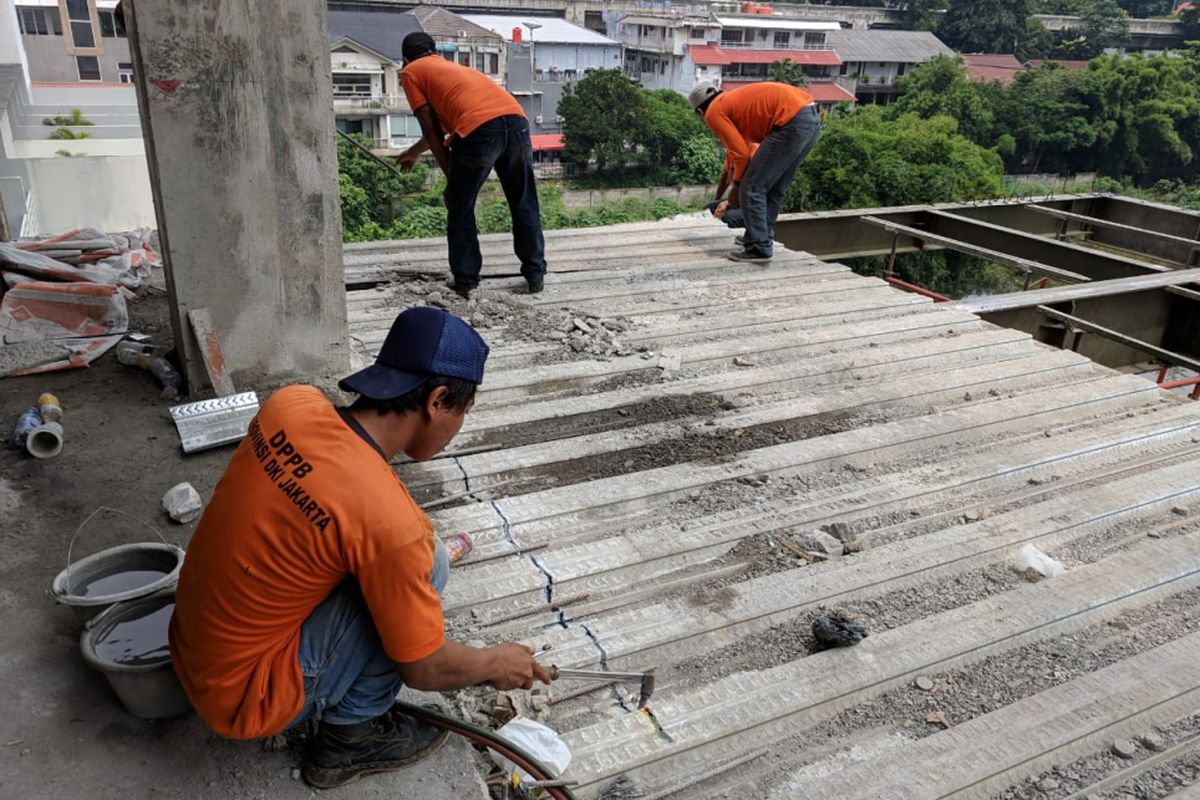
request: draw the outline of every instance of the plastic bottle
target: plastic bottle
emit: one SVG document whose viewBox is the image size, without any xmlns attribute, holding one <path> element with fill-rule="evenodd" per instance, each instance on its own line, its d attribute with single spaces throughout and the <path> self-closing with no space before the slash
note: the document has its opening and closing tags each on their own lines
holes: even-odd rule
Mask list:
<svg viewBox="0 0 1200 800">
<path fill-rule="evenodd" d="M 451 538 L 446 542 L 446 546 L 449 552 L 451 563 L 456 563 L 472 551 L 474 546 L 472 539 L 467 533 L 460 533 Z"/>
<path fill-rule="evenodd" d="M 37 405 L 42 421 L 46 423 L 55 422 L 60 422 L 63 414 L 61 406 L 58 399 L 54 394 L 48 393 L 44 393 L 37 399 Z"/>
<path fill-rule="evenodd" d="M 170 400 L 177 400 L 182 396 L 184 384 L 181 376 L 164 356 L 170 351 L 165 347 L 128 341 L 123 341 L 117 345 L 116 351 L 119 362 L 129 366 L 137 366 L 152 372 L 163 387 L 162 398 Z"/>
<path fill-rule="evenodd" d="M 14 427 L 11 438 L 12 443 L 18 447 L 25 447 L 27 441 L 30 433 L 42 425 L 42 420 L 38 408 L 34 407 L 29 407 L 23 411 Z"/>
</svg>

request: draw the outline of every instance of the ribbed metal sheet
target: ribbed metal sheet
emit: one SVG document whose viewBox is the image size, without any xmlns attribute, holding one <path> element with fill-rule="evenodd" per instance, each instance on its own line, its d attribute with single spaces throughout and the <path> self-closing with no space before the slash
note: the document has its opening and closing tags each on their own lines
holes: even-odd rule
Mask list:
<svg viewBox="0 0 1200 800">
<path fill-rule="evenodd" d="M 259 410 L 259 401 L 256 392 L 247 392 L 225 397 L 189 403 L 171 407 L 170 412 L 179 432 L 184 453 L 191 453 L 239 441 L 245 436 L 250 422 Z"/>
</svg>

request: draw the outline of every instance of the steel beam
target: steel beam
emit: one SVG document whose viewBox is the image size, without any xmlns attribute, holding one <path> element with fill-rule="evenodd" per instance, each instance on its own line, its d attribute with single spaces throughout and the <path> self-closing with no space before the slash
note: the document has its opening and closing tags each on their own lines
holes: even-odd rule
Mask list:
<svg viewBox="0 0 1200 800">
<path fill-rule="evenodd" d="M 906 236 L 919 241 L 933 243 L 952 250 L 964 253 L 1017 269 L 1027 274 L 1034 274 L 1070 283 L 1085 282 L 1091 280 L 1087 276 L 1058 268 L 1036 261 L 1002 252 L 931 232 L 876 217 L 862 217 L 863 222 L 882 228 L 895 236 Z"/>
<path fill-rule="evenodd" d="M 942 210 L 931 210 L 925 215 L 930 223 L 930 231 L 957 241 L 1045 264 L 1054 264 L 1057 268 L 1080 274 L 1091 280 L 1106 280 L 1166 271 L 1170 268 L 1074 244 L 1023 232 Z"/>
<path fill-rule="evenodd" d="M 1066 302 L 1108 296 L 1136 293 L 1200 281 L 1200 268 L 1188 270 L 1079 284 L 1069 286 L 977 297 L 958 301 L 957 307 L 974 313 L 987 314 L 1046 304 Z"/>
<path fill-rule="evenodd" d="M 1192 250 L 1200 249 L 1200 241 L 1151 230 L 1095 217 L 1046 207 L 1030 203 L 1027 208 L 1032 211 L 1054 217 L 1066 221 L 1074 222 L 1096 228 L 1105 228 L 1117 230 L 1135 235 L 1159 240 L 1186 247 Z"/>
<path fill-rule="evenodd" d="M 1165 363 L 1177 366 L 1182 366 L 1200 372 L 1200 360 L 1195 359 L 1157 346 L 1061 311 L 1039 304 L 1038 311 L 1051 318 L 1085 332 L 1093 334 L 1128 347 L 1154 356 Z"/>
</svg>

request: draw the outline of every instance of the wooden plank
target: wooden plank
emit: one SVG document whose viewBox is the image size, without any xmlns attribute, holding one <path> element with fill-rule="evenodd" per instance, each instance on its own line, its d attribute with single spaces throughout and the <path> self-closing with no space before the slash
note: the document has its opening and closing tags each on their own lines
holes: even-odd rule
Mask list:
<svg viewBox="0 0 1200 800">
<path fill-rule="evenodd" d="M 1071 283 L 1086 282 L 1090 280 L 1085 276 L 1038 262 L 982 247 L 876 217 L 863 217 L 863 222 L 878 226 L 889 232 L 940 245 L 948 249 L 964 253 L 1017 269 L 1025 273 L 1040 275 Z"/>
<path fill-rule="evenodd" d="M 962 310 L 980 314 L 988 314 L 1040 305 L 1134 293 L 1193 283 L 1200 280 L 1200 268 L 1098 281 L 1075 285 L 970 298 L 955 302 L 954 306 Z"/>
<path fill-rule="evenodd" d="M 237 393 L 220 345 L 209 311 L 205 307 L 188 310 L 188 315 L 206 371 L 212 386 L 218 397 L 226 397 Z"/>
</svg>

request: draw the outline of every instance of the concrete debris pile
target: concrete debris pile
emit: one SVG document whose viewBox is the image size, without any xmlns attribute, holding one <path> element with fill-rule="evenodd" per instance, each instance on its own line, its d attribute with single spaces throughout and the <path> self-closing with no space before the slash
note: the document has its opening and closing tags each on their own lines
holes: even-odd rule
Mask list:
<svg viewBox="0 0 1200 800">
<path fill-rule="evenodd" d="M 537 342 L 557 342 L 564 345 L 571 356 L 607 358 L 647 351 L 645 347 L 627 345 L 620 340 L 631 326 L 630 320 L 620 317 L 599 317 L 574 313 L 570 309 L 531 305 L 520 296 L 483 289 L 474 291 L 467 299 L 462 297 L 440 282 L 419 279 L 391 285 L 393 301 L 388 303 L 388 309 L 417 305 L 426 305 L 443 308 L 467 320 L 475 327 L 484 330 L 503 329 L 507 339 Z"/>
<path fill-rule="evenodd" d="M 133 290 L 139 288 L 161 262 L 146 230 L 112 235 L 84 227 L 39 241 L 0 243 L 0 292 L 0 376 L 23 375 L 84 366 L 114 346 L 127 331 L 128 324 L 127 301 L 137 298 Z"/>
</svg>

